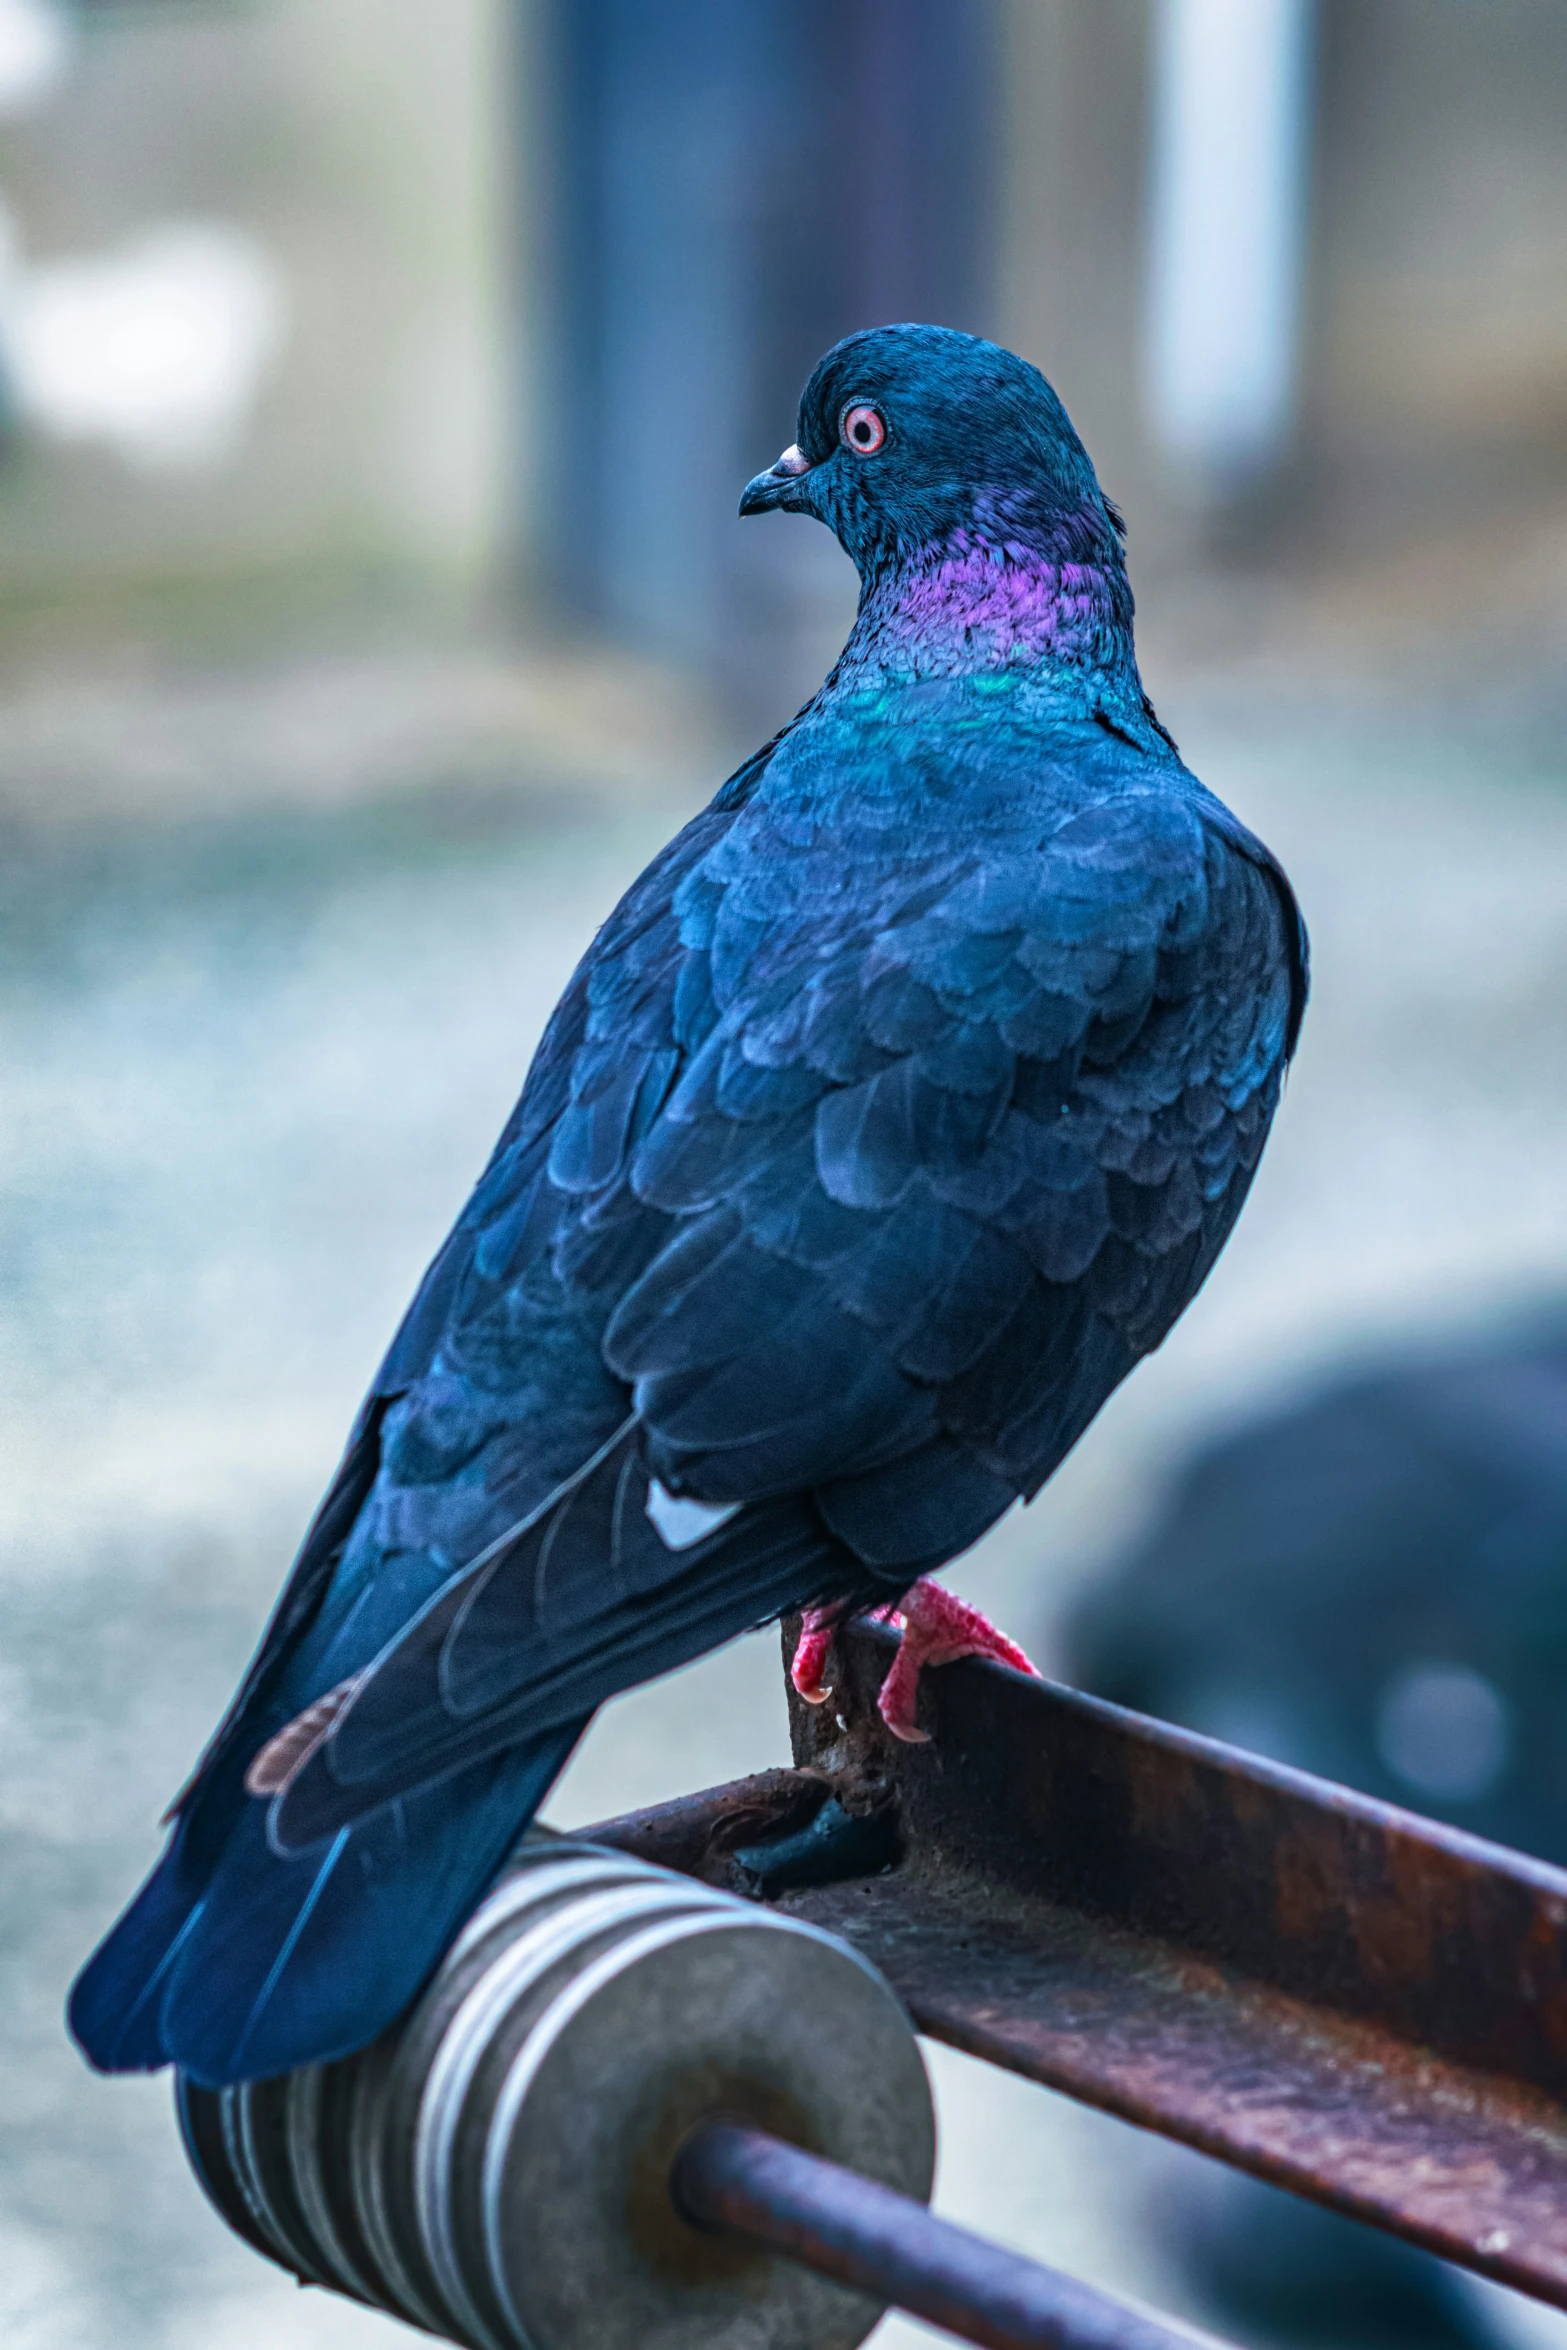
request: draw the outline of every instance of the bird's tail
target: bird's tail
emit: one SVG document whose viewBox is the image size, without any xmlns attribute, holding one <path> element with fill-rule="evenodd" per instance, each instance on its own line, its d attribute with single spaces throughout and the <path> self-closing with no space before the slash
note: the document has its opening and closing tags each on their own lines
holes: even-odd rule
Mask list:
<svg viewBox="0 0 1567 2350">
<path fill-rule="evenodd" d="M 210 1808 L 199 1794 L 176 1826 L 158 1867 L 77 1978 L 69 2002 L 69 2027 L 92 2065 L 105 2072 L 150 2070 L 172 2061 L 200 2083 L 216 2087 L 347 2054 L 377 2036 L 418 1992 L 559 1772 L 584 1725 L 576 1722 L 416 1790 L 306 1850 L 278 1851 L 268 1839 L 266 1802 L 222 1789 L 227 1818 L 215 1840 Z"/>
</svg>

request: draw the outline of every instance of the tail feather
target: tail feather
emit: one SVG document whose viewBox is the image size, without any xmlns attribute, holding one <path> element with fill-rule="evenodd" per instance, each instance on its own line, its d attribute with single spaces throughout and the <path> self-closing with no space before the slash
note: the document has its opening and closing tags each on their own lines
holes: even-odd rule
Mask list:
<svg viewBox="0 0 1567 2350">
<path fill-rule="evenodd" d="M 306 1851 L 280 1852 L 268 1841 L 266 1802 L 245 1798 L 206 1881 L 191 1869 L 183 1822 L 146 1886 L 82 1971 L 70 1997 L 69 2026 L 91 2063 L 102 2071 L 149 2070 L 170 2061 L 208 2087 L 264 2077 L 348 2053 L 376 2037 L 417 1993 L 560 1770 L 584 1725 L 577 1722 L 402 1797 Z"/>
<path fill-rule="evenodd" d="M 80 1972 L 70 1994 L 67 2023 L 92 2065 L 104 2072 L 152 2071 L 168 2061 L 161 2026 L 163 2000 L 177 1956 L 196 1928 L 201 1914 L 201 1891 L 183 1867 L 183 1833 L 177 1826 L 163 1857 L 123 1915 Z"/>
</svg>

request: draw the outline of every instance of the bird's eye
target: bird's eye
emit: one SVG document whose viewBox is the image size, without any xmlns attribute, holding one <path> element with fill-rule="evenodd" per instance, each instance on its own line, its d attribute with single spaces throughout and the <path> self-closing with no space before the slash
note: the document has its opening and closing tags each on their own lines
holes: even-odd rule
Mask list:
<svg viewBox="0 0 1567 2350">
<path fill-rule="evenodd" d="M 881 413 L 875 406 L 865 403 L 855 403 L 846 407 L 840 419 L 839 433 L 843 445 L 858 455 L 872 455 L 881 448 L 886 438 L 886 425 Z"/>
</svg>

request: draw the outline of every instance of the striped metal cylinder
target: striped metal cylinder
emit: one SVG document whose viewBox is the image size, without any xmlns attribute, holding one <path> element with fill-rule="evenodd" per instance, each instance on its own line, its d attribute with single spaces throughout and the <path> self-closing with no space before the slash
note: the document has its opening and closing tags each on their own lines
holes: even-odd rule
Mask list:
<svg viewBox="0 0 1567 2350">
<path fill-rule="evenodd" d="M 850 2350 L 882 2314 L 879 2305 L 767 2254 L 700 2232 L 677 2214 L 667 2184 L 679 2144 L 704 2119 L 750 2122 L 921 2199 L 930 2194 L 935 2130 L 924 2067 L 904 2011 L 880 1977 L 846 1945 L 814 1928 L 604 1848 L 545 1837 L 525 1844 L 461 1933 L 418 2003 L 375 2045 L 343 2061 L 217 2092 L 180 2079 L 177 2100 L 188 2157 L 216 2209 L 253 2247 L 288 2271 L 478 2350 Z"/>
</svg>

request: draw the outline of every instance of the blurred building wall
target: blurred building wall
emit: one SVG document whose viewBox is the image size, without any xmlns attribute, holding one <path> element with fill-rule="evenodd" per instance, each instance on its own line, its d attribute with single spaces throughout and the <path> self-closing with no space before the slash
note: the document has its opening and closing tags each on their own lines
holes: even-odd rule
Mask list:
<svg viewBox="0 0 1567 2350">
<path fill-rule="evenodd" d="M 15 434 L 0 472 L 0 593 L 11 605 L 64 600 L 80 613 L 158 583 L 214 583 L 255 575 L 336 577 L 375 571 L 461 581 L 483 571 L 508 520 L 500 393 L 506 291 L 496 154 L 505 112 L 504 13 L 484 0 L 158 0 L 148 6 L 101 5 L 84 12 L 60 86 L 33 112 L 0 128 L 0 193 L 11 214 L 22 272 L 73 261 L 112 262 L 165 224 L 218 224 L 249 239 L 277 272 L 285 341 L 257 388 L 252 416 L 223 461 L 135 463 L 100 439 L 63 442 L 41 429 Z"/>
<path fill-rule="evenodd" d="M 29 418 L 15 381 L 0 477 L 0 598 L 13 624 L 40 608 L 71 629 L 161 595 L 193 633 L 261 580 L 286 604 L 511 581 L 523 607 L 720 676 L 759 718 L 778 718 L 813 682 L 853 599 L 844 564 L 818 531 L 736 523 L 737 488 L 789 436 L 798 389 L 816 353 L 850 327 L 915 313 L 1000 334 L 1053 376 L 1132 523 L 1139 570 L 1198 568 L 1226 551 L 1149 428 L 1149 154 L 1162 0 L 614 0 L 100 0 L 78 9 L 72 62 L 46 103 L 0 122 L 0 193 L 17 239 L 0 300 L 73 262 L 111 265 L 168 225 L 214 224 L 249 239 L 277 273 L 284 332 L 228 454 L 201 463 L 137 462 L 102 437 L 66 440 Z M 1315 0 L 1309 227 L 1295 431 L 1238 535 L 1268 560 L 1377 538 L 1393 546 L 1479 512 L 1501 522 L 1559 496 L 1567 453 L 1567 12 L 1557 0 Z M 1196 13 L 1246 0 L 1178 0 Z"/>
<path fill-rule="evenodd" d="M 1567 12 L 1554 0 L 1317 0 L 1311 86 L 1309 247 L 1304 275 L 1299 420 L 1273 493 L 1256 511 L 1271 545 L 1437 529 L 1481 499 L 1562 483 L 1567 446 Z M 1204 548 L 1206 517 L 1187 500 L 1150 434 L 1146 342 L 1152 17 L 1175 0 L 1005 0 L 1004 163 L 998 244 L 999 332 L 1046 368 L 1086 433 L 1108 487 L 1130 506 L 1140 552 L 1186 561 Z"/>
<path fill-rule="evenodd" d="M 1045 369 L 1088 439 L 1101 477 L 1114 497 L 1128 498 L 1148 473 L 1140 396 L 1140 327 L 1146 196 L 1144 164 L 1148 109 L 1148 0 L 1004 0 L 1000 187 L 997 232 L 997 334 Z"/>
<path fill-rule="evenodd" d="M 1561 487 L 1567 451 L 1567 13 L 1558 0 L 1513 0 L 1478 8 L 1468 0 L 1327 0 L 1320 39 L 1318 159 L 1304 432 L 1320 494 L 1341 485 L 1378 525 L 1419 512 L 1433 519 L 1501 490 L 1526 494 L 1547 478 Z M 1351 521 L 1354 510 L 1341 498 L 1334 516 Z"/>
</svg>

